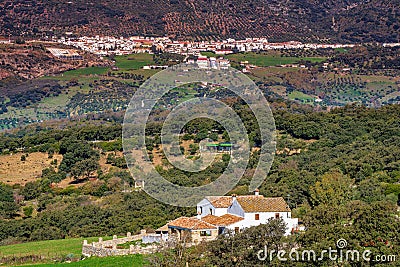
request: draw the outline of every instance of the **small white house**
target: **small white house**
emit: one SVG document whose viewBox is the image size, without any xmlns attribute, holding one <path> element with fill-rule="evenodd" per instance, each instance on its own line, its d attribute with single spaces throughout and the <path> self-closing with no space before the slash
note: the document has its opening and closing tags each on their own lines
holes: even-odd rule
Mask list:
<svg viewBox="0 0 400 267">
<path fill-rule="evenodd" d="M 282 218 L 286 225 L 286 236 L 300 229 L 298 223 L 298 218 L 291 218 L 291 211 L 285 200 L 281 197 L 273 197 L 267 198 L 259 194 L 257 189 L 254 195 L 236 196 L 210 196 L 205 198 L 197 204 L 197 216 L 193 217 L 180 217 L 168 223 L 162 227 L 156 230 L 156 234 L 147 237 L 145 238 L 153 241 L 157 240 L 167 240 L 174 235 L 180 240 L 187 242 L 197 243 L 201 241 L 209 241 L 214 239 L 220 234 L 224 233 L 228 230 L 232 231 L 236 233 L 242 231 L 243 229 L 264 224 L 271 218 Z"/>
<path fill-rule="evenodd" d="M 209 68 L 209 61 L 207 57 L 204 56 L 200 56 L 198 57 L 196 62 L 199 68 L 201 69 L 205 69 Z"/>
<path fill-rule="evenodd" d="M 259 194 L 259 190 L 256 190 L 254 195 L 238 196 L 215 196 L 207 197 L 197 204 L 197 212 L 200 219 L 212 224 L 220 222 L 215 217 L 222 217 L 228 215 L 232 215 L 226 224 L 224 219 L 225 227 L 236 232 L 248 227 L 255 226 L 265 223 L 271 218 L 282 218 L 287 226 L 286 235 L 298 230 L 298 218 L 291 218 L 291 210 L 284 199 L 281 197 L 277 197 L 267 198 Z"/>
</svg>

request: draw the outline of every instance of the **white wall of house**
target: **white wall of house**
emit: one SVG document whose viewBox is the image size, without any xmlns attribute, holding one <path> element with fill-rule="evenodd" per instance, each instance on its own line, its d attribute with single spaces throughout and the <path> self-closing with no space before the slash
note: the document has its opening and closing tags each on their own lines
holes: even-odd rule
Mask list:
<svg viewBox="0 0 400 267">
<path fill-rule="evenodd" d="M 269 219 L 278 217 L 283 219 L 287 226 L 286 235 L 290 234 L 292 230 L 298 228 L 298 218 L 291 218 L 291 212 L 245 212 L 240 205 L 236 199 L 233 200 L 232 205 L 228 208 L 215 208 L 207 199 L 203 199 L 197 206 L 197 211 L 200 216 L 203 217 L 210 214 L 217 216 L 221 216 L 225 214 L 231 214 L 242 217 L 245 219 L 238 222 L 230 225 L 225 228 L 235 231 L 235 228 L 239 227 L 240 231 L 248 227 L 257 226 L 261 224 L 265 224 Z M 258 219 L 256 219 L 256 214 L 258 214 Z"/>
<path fill-rule="evenodd" d="M 299 229 L 298 222 L 298 218 L 289 218 L 284 220 L 287 225 L 288 230 L 287 228 L 286 235 L 287 235 L 291 233 L 292 229 L 298 230 Z"/>
<path fill-rule="evenodd" d="M 242 217 L 244 217 L 244 211 L 238 202 L 236 198 L 234 200 L 233 198 L 232 204 L 227 210 L 228 213 L 236 215 Z"/>
<path fill-rule="evenodd" d="M 225 208 L 215 208 L 213 214 L 211 215 L 220 216 L 221 216 L 228 213 L 227 210 L 229 209 Z"/>
<path fill-rule="evenodd" d="M 244 230 L 243 221 L 238 221 L 240 222 L 237 222 L 233 224 L 226 226 L 226 229 L 228 229 L 234 232 L 236 228 L 238 228 L 240 232 L 243 228 Z"/>
<path fill-rule="evenodd" d="M 287 225 L 286 234 L 290 234 L 292 228 L 296 228 L 298 223 L 297 222 L 297 218 L 292 220 L 290 212 L 255 212 L 253 213 L 245 213 L 244 220 L 242 221 L 243 227 L 244 228 L 245 228 L 253 226 L 258 226 L 258 225 L 267 223 L 268 220 L 272 218 L 278 218 L 278 215 L 286 224 Z M 258 220 L 256 219 L 256 215 L 258 215 Z"/>
<path fill-rule="evenodd" d="M 228 213 L 228 208 L 215 208 L 207 199 L 203 199 L 202 201 L 197 204 L 197 214 L 200 214 L 202 218 L 203 217 L 209 215 L 209 214 L 217 216 L 221 216 Z"/>
<path fill-rule="evenodd" d="M 238 227 L 240 231 L 253 226 L 258 226 L 258 225 L 267 223 L 268 219 L 273 218 L 275 218 L 275 213 L 271 212 L 267 212 L 263 213 L 245 213 L 244 220 L 238 222 L 225 227 L 233 232 Z M 289 235 L 291 233 L 292 229 L 294 229 L 298 228 L 298 219 L 296 218 L 291 218 L 283 217 L 288 214 L 285 212 L 280 212 L 280 218 L 282 218 L 286 225 L 286 230 L 285 235 Z M 259 220 L 256 220 L 255 214 L 259 214 Z"/>
<path fill-rule="evenodd" d="M 241 230 L 253 226 L 257 226 L 265 223 L 271 218 L 276 218 L 279 214 L 279 218 L 282 218 L 287 225 L 286 234 L 290 234 L 291 230 L 298 227 L 298 218 L 291 219 L 291 212 L 256 212 L 248 213 L 243 210 L 237 200 L 235 199 L 230 207 L 228 208 L 227 212 L 244 218 L 245 219 L 228 227 L 230 230 L 234 230 L 235 227 L 239 227 Z M 258 220 L 256 220 L 256 214 L 258 214 Z"/>
</svg>

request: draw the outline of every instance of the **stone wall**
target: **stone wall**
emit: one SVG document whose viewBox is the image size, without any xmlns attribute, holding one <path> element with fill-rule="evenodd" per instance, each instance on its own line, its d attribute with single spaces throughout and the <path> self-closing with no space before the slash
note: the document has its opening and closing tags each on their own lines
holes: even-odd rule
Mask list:
<svg viewBox="0 0 400 267">
<path fill-rule="evenodd" d="M 128 232 L 126 237 L 121 238 L 117 238 L 117 236 L 113 236 L 113 239 L 105 241 L 100 237 L 98 242 L 94 242 L 90 244 L 85 239 L 82 248 L 82 254 L 85 256 L 96 256 L 101 257 L 122 255 L 137 254 L 147 254 L 157 252 L 160 246 L 155 245 L 151 245 L 144 247 L 137 245 L 130 245 L 130 249 L 117 249 L 117 245 L 137 240 L 141 240 L 146 234 L 146 230 L 141 230 L 141 233 L 137 235 L 132 235 Z"/>
<path fill-rule="evenodd" d="M 142 241 L 143 244 L 154 243 L 160 243 L 164 241 L 165 241 L 160 234 L 151 234 L 153 235 L 149 235 L 143 236 Z"/>
</svg>

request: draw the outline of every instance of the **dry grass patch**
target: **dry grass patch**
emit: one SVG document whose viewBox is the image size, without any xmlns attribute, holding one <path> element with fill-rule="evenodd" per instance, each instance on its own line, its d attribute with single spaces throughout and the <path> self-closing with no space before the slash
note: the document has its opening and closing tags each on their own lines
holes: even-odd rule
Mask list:
<svg viewBox="0 0 400 267">
<path fill-rule="evenodd" d="M 62 155 L 55 154 L 50 160 L 47 153 L 36 152 L 28 154 L 25 161 L 21 161 L 21 156 L 27 153 L 17 153 L 10 155 L 0 155 L 0 182 L 12 185 L 13 184 L 19 184 L 24 185 L 28 182 L 33 181 L 40 177 L 43 169 L 50 167 L 53 160 L 56 159 L 58 164 L 62 161 Z"/>
<path fill-rule="evenodd" d="M 114 157 L 124 157 L 123 152 L 119 151 L 115 151 L 117 152 L 105 152 L 104 154 L 100 154 L 100 158 L 99 163 L 100 167 L 104 174 L 109 172 L 111 168 L 116 168 L 110 164 L 107 163 L 107 156 L 111 154 L 116 156 Z"/>
</svg>

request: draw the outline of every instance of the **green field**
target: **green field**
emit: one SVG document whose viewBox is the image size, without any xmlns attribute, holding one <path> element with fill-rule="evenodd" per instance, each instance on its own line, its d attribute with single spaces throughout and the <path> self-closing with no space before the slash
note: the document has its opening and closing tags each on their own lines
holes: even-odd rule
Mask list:
<svg viewBox="0 0 400 267">
<path fill-rule="evenodd" d="M 89 243 L 98 240 L 97 236 L 90 238 L 76 238 L 57 240 L 52 240 L 33 242 L 4 246 L 0 246 L 0 263 L 2 258 L 19 257 L 34 255 L 42 256 L 45 263 L 33 265 L 36 266 L 102 266 L 142 266 L 144 261 L 142 255 L 134 255 L 114 257 L 107 257 L 103 258 L 93 257 L 77 262 L 67 263 L 49 263 L 56 259 L 65 258 L 67 255 L 72 258 L 77 259 L 81 259 L 82 244 L 84 239 L 88 240 Z M 104 237 L 103 240 L 108 240 L 112 237 Z M 30 262 L 26 262 L 25 265 Z"/>
<path fill-rule="evenodd" d="M 73 254 L 78 257 L 81 253 L 83 241 L 85 239 L 89 242 L 98 241 L 98 237 L 91 237 L 93 238 L 76 238 L 56 240 L 52 240 L 33 242 L 24 243 L 12 245 L 4 246 L 0 246 L 0 257 L 15 256 L 39 255 L 43 255 L 44 257 L 49 258 L 68 255 L 69 254 Z M 104 237 L 103 240 L 107 240 L 111 239 L 111 237 Z"/>
<path fill-rule="evenodd" d="M 294 100 L 299 100 L 303 102 L 309 102 L 314 100 L 314 97 L 310 96 L 299 91 L 292 91 L 288 96 L 289 99 Z"/>
<path fill-rule="evenodd" d="M 335 51 L 338 51 L 340 53 L 347 53 L 348 51 L 348 49 L 344 48 L 335 48 Z"/>
<path fill-rule="evenodd" d="M 153 55 L 145 53 L 140 53 L 136 54 L 120 56 L 116 56 L 115 58 L 116 62 L 116 66 L 121 70 L 130 70 L 135 69 L 133 70 L 141 69 L 143 66 L 150 65 L 154 64 L 153 59 Z"/>
<path fill-rule="evenodd" d="M 122 73 L 127 73 L 139 75 L 143 75 L 145 79 L 146 79 L 159 72 L 160 71 L 162 70 L 158 69 L 149 69 L 151 70 L 145 69 L 136 69 L 134 70 L 126 70 L 114 71 L 111 73 L 119 73 L 124 72 Z M 119 80 L 123 82 L 125 80 L 119 79 L 115 79 L 118 80 Z"/>
<path fill-rule="evenodd" d="M 121 266 L 138 267 L 144 265 L 144 260 L 142 255 L 131 255 L 127 256 L 122 256 L 106 257 L 102 258 L 94 257 L 89 258 L 76 262 L 67 263 L 45 264 L 30 265 L 28 266 L 43 267 L 57 266 L 82 267 L 108 267 Z"/>
<path fill-rule="evenodd" d="M 74 78 L 79 80 L 80 83 L 86 82 L 90 82 L 96 79 L 97 76 L 105 75 L 111 69 L 107 67 L 88 67 L 86 68 L 81 68 L 73 70 L 67 71 L 61 74 L 53 76 L 45 76 L 40 79 L 49 79 L 64 80 L 68 81 Z M 116 65 L 119 69 L 119 71 L 137 71 L 141 70 L 143 66 L 150 65 L 154 64 L 153 59 L 153 55 L 145 53 L 139 53 L 137 54 L 126 55 L 120 56 L 115 56 Z M 150 74 L 153 74 L 154 70 L 150 70 Z"/>
<path fill-rule="evenodd" d="M 239 63 L 243 61 L 248 61 L 250 64 L 262 67 L 276 66 L 296 63 L 302 60 L 309 61 L 314 63 L 317 62 L 321 62 L 326 59 L 322 57 L 306 57 L 302 58 L 298 57 L 282 57 L 278 55 L 273 55 L 262 53 L 257 53 L 251 52 L 249 53 L 242 53 L 227 55 L 226 57 L 230 60 L 236 63 Z"/>
<path fill-rule="evenodd" d="M 201 51 L 201 55 L 209 57 L 219 57 L 213 52 L 207 52 L 203 51 L 202 53 Z"/>
<path fill-rule="evenodd" d="M 86 77 L 95 77 L 99 75 L 103 75 L 106 74 L 109 68 L 107 67 L 88 67 L 86 68 L 81 68 L 73 70 L 67 71 L 61 74 L 53 76 L 46 76 L 39 78 L 42 79 L 46 79 L 63 80 L 67 81 L 72 79 L 75 78 L 80 80 L 81 78 Z"/>
<path fill-rule="evenodd" d="M 102 75 L 107 73 L 108 68 L 106 67 L 87 67 L 89 68 L 84 68 L 68 71 L 63 73 L 63 76 L 68 77 L 83 76 L 98 75 Z"/>
</svg>

